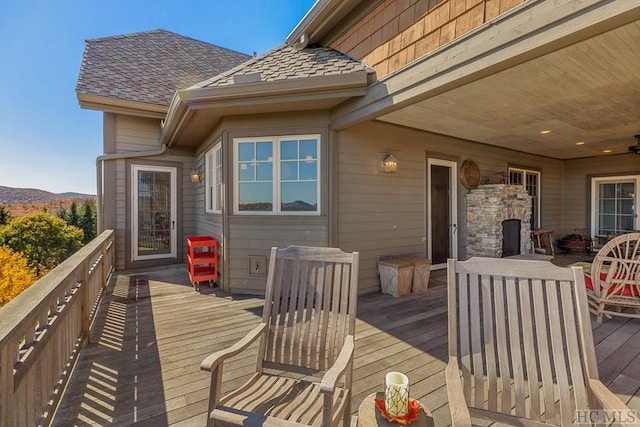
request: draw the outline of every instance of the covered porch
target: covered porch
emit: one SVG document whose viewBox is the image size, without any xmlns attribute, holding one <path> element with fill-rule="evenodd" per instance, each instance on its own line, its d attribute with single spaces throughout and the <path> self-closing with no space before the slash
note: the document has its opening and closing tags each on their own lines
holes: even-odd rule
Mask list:
<svg viewBox="0 0 640 427">
<path fill-rule="evenodd" d="M 224 293 L 218 288 L 201 287 L 199 293 L 192 288 L 184 265 L 138 271 L 119 272 L 112 277 L 91 331 L 91 343 L 82 349 L 74 372 L 53 421 L 55 426 L 78 425 L 205 425 L 210 374 L 199 370 L 200 362 L 212 352 L 230 346 L 260 321 L 263 302 L 261 298 Z M 365 396 L 381 389 L 385 372 L 391 370 L 406 372 L 410 380 L 412 397 L 421 401 L 432 413 L 437 426 L 450 424 L 444 373 L 447 358 L 446 279 L 444 270 L 432 272 L 428 291 L 399 298 L 377 293 L 361 296 L 358 302 L 353 407 L 354 415 Z M 600 376 L 605 384 L 633 409 L 640 411 L 640 324 L 637 320 L 616 318 L 598 324 L 592 319 Z M 243 381 L 252 368 L 250 353 L 237 358 L 225 372 L 224 388 L 234 387 Z M 554 262 L 564 265 L 583 260 L 584 255 L 559 255 Z"/>
</svg>

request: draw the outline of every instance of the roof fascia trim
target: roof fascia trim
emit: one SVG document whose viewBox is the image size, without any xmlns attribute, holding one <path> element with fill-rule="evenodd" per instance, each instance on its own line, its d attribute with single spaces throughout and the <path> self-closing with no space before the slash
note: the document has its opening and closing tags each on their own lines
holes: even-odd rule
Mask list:
<svg viewBox="0 0 640 427">
<path fill-rule="evenodd" d="M 312 98 L 320 96 L 324 99 L 333 96 L 342 96 L 356 92 L 361 95 L 365 95 L 367 88 L 367 72 L 363 70 L 345 75 L 340 75 L 309 77 L 272 82 L 266 82 L 232 85 L 220 87 L 213 87 L 179 90 L 177 96 L 192 110 L 207 108 L 226 102 L 231 102 L 235 105 L 240 105 L 244 102 L 252 102 L 262 99 L 275 101 L 293 97 L 297 98 L 306 97 Z"/>
<path fill-rule="evenodd" d="M 105 112 L 131 115 L 143 117 L 162 119 L 166 116 L 168 107 L 152 104 L 128 101 L 105 97 L 78 93 L 77 96 L 81 108 L 101 111 Z"/>
</svg>

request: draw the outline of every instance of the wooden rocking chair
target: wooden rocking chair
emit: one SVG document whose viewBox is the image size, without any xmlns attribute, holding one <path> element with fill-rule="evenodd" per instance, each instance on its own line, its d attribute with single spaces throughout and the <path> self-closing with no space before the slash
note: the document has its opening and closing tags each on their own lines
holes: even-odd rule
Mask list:
<svg viewBox="0 0 640 427">
<path fill-rule="evenodd" d="M 491 421 L 506 425 L 567 426 L 577 422 L 588 424 L 593 418 L 585 411 L 603 409 L 628 417 L 628 407 L 599 381 L 582 268 L 561 268 L 544 261 L 473 258 L 463 262 L 448 260 L 449 360 L 446 370 L 447 389 L 453 426 L 470 426 L 472 421 Z"/>
<path fill-rule="evenodd" d="M 209 425 L 280 426 L 294 426 L 307 425 L 322 426 L 349 425 L 351 414 L 351 392 L 358 279 L 358 253 L 345 253 L 339 249 L 292 246 L 284 249 L 272 248 L 271 253 L 262 323 L 232 347 L 212 354 L 202 362 L 201 368 L 212 373 L 209 403 Z M 223 361 L 238 354 L 259 339 L 256 372 L 245 385 L 221 397 Z"/>
</svg>

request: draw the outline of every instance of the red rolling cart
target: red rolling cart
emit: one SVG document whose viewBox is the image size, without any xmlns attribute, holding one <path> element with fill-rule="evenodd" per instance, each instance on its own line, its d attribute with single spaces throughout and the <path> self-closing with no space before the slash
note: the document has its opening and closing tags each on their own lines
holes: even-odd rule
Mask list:
<svg viewBox="0 0 640 427">
<path fill-rule="evenodd" d="M 187 238 L 187 264 L 190 281 L 195 288 L 199 290 L 199 283 L 207 281 L 212 288 L 218 277 L 218 244 L 217 240 L 209 236 L 194 236 Z"/>
</svg>

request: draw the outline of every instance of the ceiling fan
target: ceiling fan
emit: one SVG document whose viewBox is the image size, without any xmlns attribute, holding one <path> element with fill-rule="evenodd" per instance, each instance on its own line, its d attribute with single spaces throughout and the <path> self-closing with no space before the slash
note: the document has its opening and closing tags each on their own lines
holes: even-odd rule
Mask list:
<svg viewBox="0 0 640 427">
<path fill-rule="evenodd" d="M 640 134 L 638 135 L 634 135 L 634 139 L 635 137 L 637 140 L 637 144 L 633 146 L 629 146 L 628 149 L 629 152 L 635 154 L 640 154 Z"/>
</svg>

